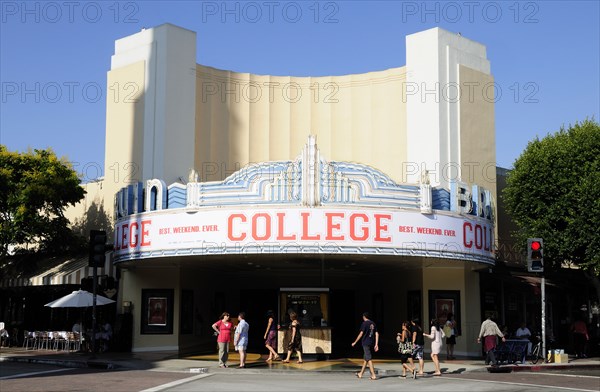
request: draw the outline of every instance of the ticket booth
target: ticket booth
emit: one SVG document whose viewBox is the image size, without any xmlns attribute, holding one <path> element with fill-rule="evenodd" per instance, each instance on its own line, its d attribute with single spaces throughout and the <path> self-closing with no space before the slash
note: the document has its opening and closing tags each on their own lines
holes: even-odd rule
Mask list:
<svg viewBox="0 0 600 392">
<path fill-rule="evenodd" d="M 329 288 L 281 288 L 279 298 L 279 312 L 278 353 L 285 353 L 291 334 L 289 330 L 289 326 L 291 322 L 289 314 L 294 311 L 298 316 L 298 320 L 301 324 L 302 344 L 302 354 L 331 354 L 332 330 L 328 324 L 329 316 Z"/>
</svg>

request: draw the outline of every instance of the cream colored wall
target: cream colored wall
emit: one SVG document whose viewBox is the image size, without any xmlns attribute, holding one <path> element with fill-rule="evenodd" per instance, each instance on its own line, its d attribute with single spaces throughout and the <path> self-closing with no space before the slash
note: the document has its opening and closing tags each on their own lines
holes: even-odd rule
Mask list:
<svg viewBox="0 0 600 392">
<path fill-rule="evenodd" d="M 103 180 L 87 183 L 81 185 L 86 193 L 80 202 L 73 206 L 71 205 L 66 208 L 64 214 L 71 224 L 77 224 L 83 220 L 86 216 L 90 207 L 94 204 L 101 205 L 104 199 L 104 192 L 103 188 L 104 182 Z"/>
<path fill-rule="evenodd" d="M 145 64 L 143 60 L 108 72 L 107 77 L 107 91 L 111 92 L 107 97 L 106 129 L 105 174 L 103 183 L 104 201 L 104 206 L 108 216 L 112 218 L 114 209 L 114 196 L 119 189 L 130 184 L 141 180 L 141 173 L 143 161 L 143 129 Z"/>
<path fill-rule="evenodd" d="M 494 216 L 497 216 L 496 154 L 495 131 L 495 89 L 493 76 L 459 65 L 459 78 L 462 91 L 460 110 L 460 137 L 461 177 L 462 181 L 472 184 L 476 184 L 484 187 L 491 192 L 493 199 Z M 494 236 L 496 244 L 498 237 L 498 226 L 496 223 Z"/>
<path fill-rule="evenodd" d="M 133 317 L 133 351 L 175 351 L 179 349 L 180 292 L 179 269 L 170 267 L 153 267 L 147 268 L 133 267 L 134 270 L 123 269 L 122 274 L 120 292 L 120 301 L 131 301 L 133 305 L 132 313 Z M 173 289 L 174 293 L 173 328 L 173 334 L 146 334 L 142 335 L 140 330 L 142 313 L 142 289 Z"/>
<path fill-rule="evenodd" d="M 461 322 L 461 336 L 457 337 L 457 343 L 455 347 L 455 355 L 463 355 L 476 356 L 480 355 L 480 345 L 476 344 L 476 340 L 481 322 L 480 311 L 480 299 L 479 278 L 478 267 L 474 264 L 468 263 L 463 266 L 453 268 L 439 267 L 427 267 L 423 269 L 423 287 L 427 288 L 424 292 L 423 300 L 424 306 L 424 325 L 428 325 L 428 321 L 432 318 L 429 312 L 428 303 L 429 299 L 427 290 L 460 290 Z"/>
<path fill-rule="evenodd" d="M 428 290 L 460 290 L 460 302 L 461 312 L 460 316 L 462 336 L 457 337 L 457 343 L 455 346 L 455 355 L 465 355 L 471 351 L 470 344 L 472 337 L 465 333 L 467 325 L 471 325 L 472 319 L 478 318 L 473 312 L 479 313 L 479 308 L 472 305 L 474 297 L 471 289 L 473 284 L 471 274 L 466 274 L 466 270 L 470 271 L 469 265 L 464 266 L 452 267 L 454 268 L 430 266 L 423 268 L 423 285 L 426 289 L 423 292 L 423 319 L 422 324 L 424 330 L 429 331 L 429 322 L 433 315 L 429 315 L 429 295 Z M 478 301 L 478 293 L 476 296 Z"/>
<path fill-rule="evenodd" d="M 220 180 L 249 163 L 293 159 L 299 156 L 309 134 L 317 134 L 317 143 L 324 159 L 362 162 L 383 171 L 397 181 L 401 181 L 401 167 L 406 158 L 406 104 L 403 96 L 405 73 L 404 67 L 356 75 L 325 77 L 289 77 L 256 75 L 219 70 L 197 64 L 196 131 L 196 152 L 195 165 L 203 181 Z"/>
<path fill-rule="evenodd" d="M 459 75 L 462 93 L 460 109 L 460 134 L 461 180 L 471 184 L 478 184 L 491 191 L 496 199 L 496 163 L 495 140 L 494 93 L 494 77 L 461 65 L 459 69 Z"/>
<path fill-rule="evenodd" d="M 457 339 L 463 340 L 466 345 L 466 349 L 470 356 L 481 356 L 481 345 L 476 343 L 480 327 L 482 321 L 481 317 L 480 290 L 480 282 L 478 268 L 472 266 L 464 269 L 465 295 L 461 299 L 461 304 L 465 310 L 466 316 L 461 325 L 462 332 L 462 336 Z"/>
</svg>

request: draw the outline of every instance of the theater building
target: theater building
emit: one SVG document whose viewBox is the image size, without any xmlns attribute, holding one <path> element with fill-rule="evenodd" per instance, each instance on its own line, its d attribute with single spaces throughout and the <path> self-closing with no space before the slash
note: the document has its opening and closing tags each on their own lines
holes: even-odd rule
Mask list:
<svg viewBox="0 0 600 392">
<path fill-rule="evenodd" d="M 480 347 L 475 343 L 481 320 L 479 271 L 494 266 L 496 184 L 493 79 L 484 46 L 459 35 L 436 28 L 406 36 L 406 66 L 362 74 L 320 77 L 271 76 L 220 70 L 196 63 L 196 33 L 167 23 L 116 41 L 107 82 L 107 107 L 105 173 L 101 188 L 93 195 L 115 219 L 113 264 L 119 268 L 119 312 L 133 315 L 133 351 L 159 351 L 198 352 L 215 349 L 211 326 L 222 312 L 246 311 L 250 326 L 250 348 L 261 349 L 267 310 L 276 310 L 280 324 L 288 322 L 287 312 L 297 310 L 305 329 L 305 351 L 344 356 L 357 332 L 361 312 L 369 310 L 379 326 L 383 351 L 395 351 L 395 336 L 405 318 L 444 319 L 449 311 L 456 315 L 461 334 L 455 351 L 457 355 L 477 355 Z"/>
</svg>

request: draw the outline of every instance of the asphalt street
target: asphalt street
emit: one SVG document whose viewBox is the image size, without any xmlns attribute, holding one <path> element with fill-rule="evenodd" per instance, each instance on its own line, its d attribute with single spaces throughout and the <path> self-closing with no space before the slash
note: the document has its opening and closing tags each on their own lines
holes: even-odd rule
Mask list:
<svg viewBox="0 0 600 392">
<path fill-rule="evenodd" d="M 143 391 L 148 392 L 171 391 L 233 391 L 237 392 L 298 390 L 323 391 L 389 391 L 408 390 L 431 391 L 447 390 L 466 391 L 596 391 L 600 391 L 600 376 L 597 370 L 587 369 L 574 369 L 566 371 L 493 373 L 483 372 L 468 372 L 437 377 L 430 375 L 423 377 L 402 379 L 395 375 L 380 374 L 378 380 L 359 379 L 349 372 L 300 373 L 296 372 L 254 372 L 250 370 L 238 369 L 225 372 L 195 374 L 188 372 L 170 372 L 159 369 L 153 370 L 107 370 L 72 368 L 30 363 L 2 362 L 0 366 L 0 388 L 1 392 L 20 391 L 34 392 L 39 391 Z"/>
<path fill-rule="evenodd" d="M 475 377 L 451 376 L 445 376 L 437 377 L 431 376 L 414 379 L 400 379 L 396 376 L 382 377 L 377 380 L 360 379 L 348 374 L 330 374 L 311 376 L 299 374 L 255 375 L 234 375 L 208 374 L 203 377 L 179 385 L 165 386 L 165 388 L 153 389 L 147 392 L 169 391 L 188 392 L 203 390 L 226 391 L 279 391 L 288 389 L 298 389 L 314 391 L 388 391 L 411 390 L 439 392 L 441 390 L 468 391 L 554 391 L 559 390 L 586 391 L 598 391 L 600 386 L 600 377 L 565 377 L 561 375 L 552 375 L 520 374 L 518 378 L 511 374 L 494 374 L 480 373 Z"/>
</svg>

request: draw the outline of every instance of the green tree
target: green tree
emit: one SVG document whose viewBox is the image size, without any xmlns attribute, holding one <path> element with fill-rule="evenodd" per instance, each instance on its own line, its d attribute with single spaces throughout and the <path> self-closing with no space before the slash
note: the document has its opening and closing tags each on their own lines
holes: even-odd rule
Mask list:
<svg viewBox="0 0 600 392">
<path fill-rule="evenodd" d="M 8 151 L 5 145 L 0 145 L 0 257 L 7 257 L 11 245 L 16 252 L 29 251 L 52 253 L 56 254 L 67 250 L 74 242 L 73 234 L 69 228 L 69 222 L 64 216 L 64 211 L 67 206 L 75 204 L 84 197 L 85 191 L 80 185 L 80 180 L 69 162 L 64 159 L 59 159 L 52 150 L 35 150 L 22 153 Z"/>
<path fill-rule="evenodd" d="M 598 278 L 600 274 L 600 231 L 598 227 L 600 220 L 600 125 L 595 120 L 586 120 L 547 136 L 542 139 L 537 138 L 529 143 L 520 157 L 515 161 L 514 168 L 507 176 L 507 186 L 504 190 L 503 197 L 509 214 L 519 229 L 514 235 L 524 250 L 527 237 L 541 237 L 544 242 L 544 268 L 557 269 L 566 264 L 573 264 L 584 270 L 593 281 L 600 296 L 600 286 Z"/>
</svg>

